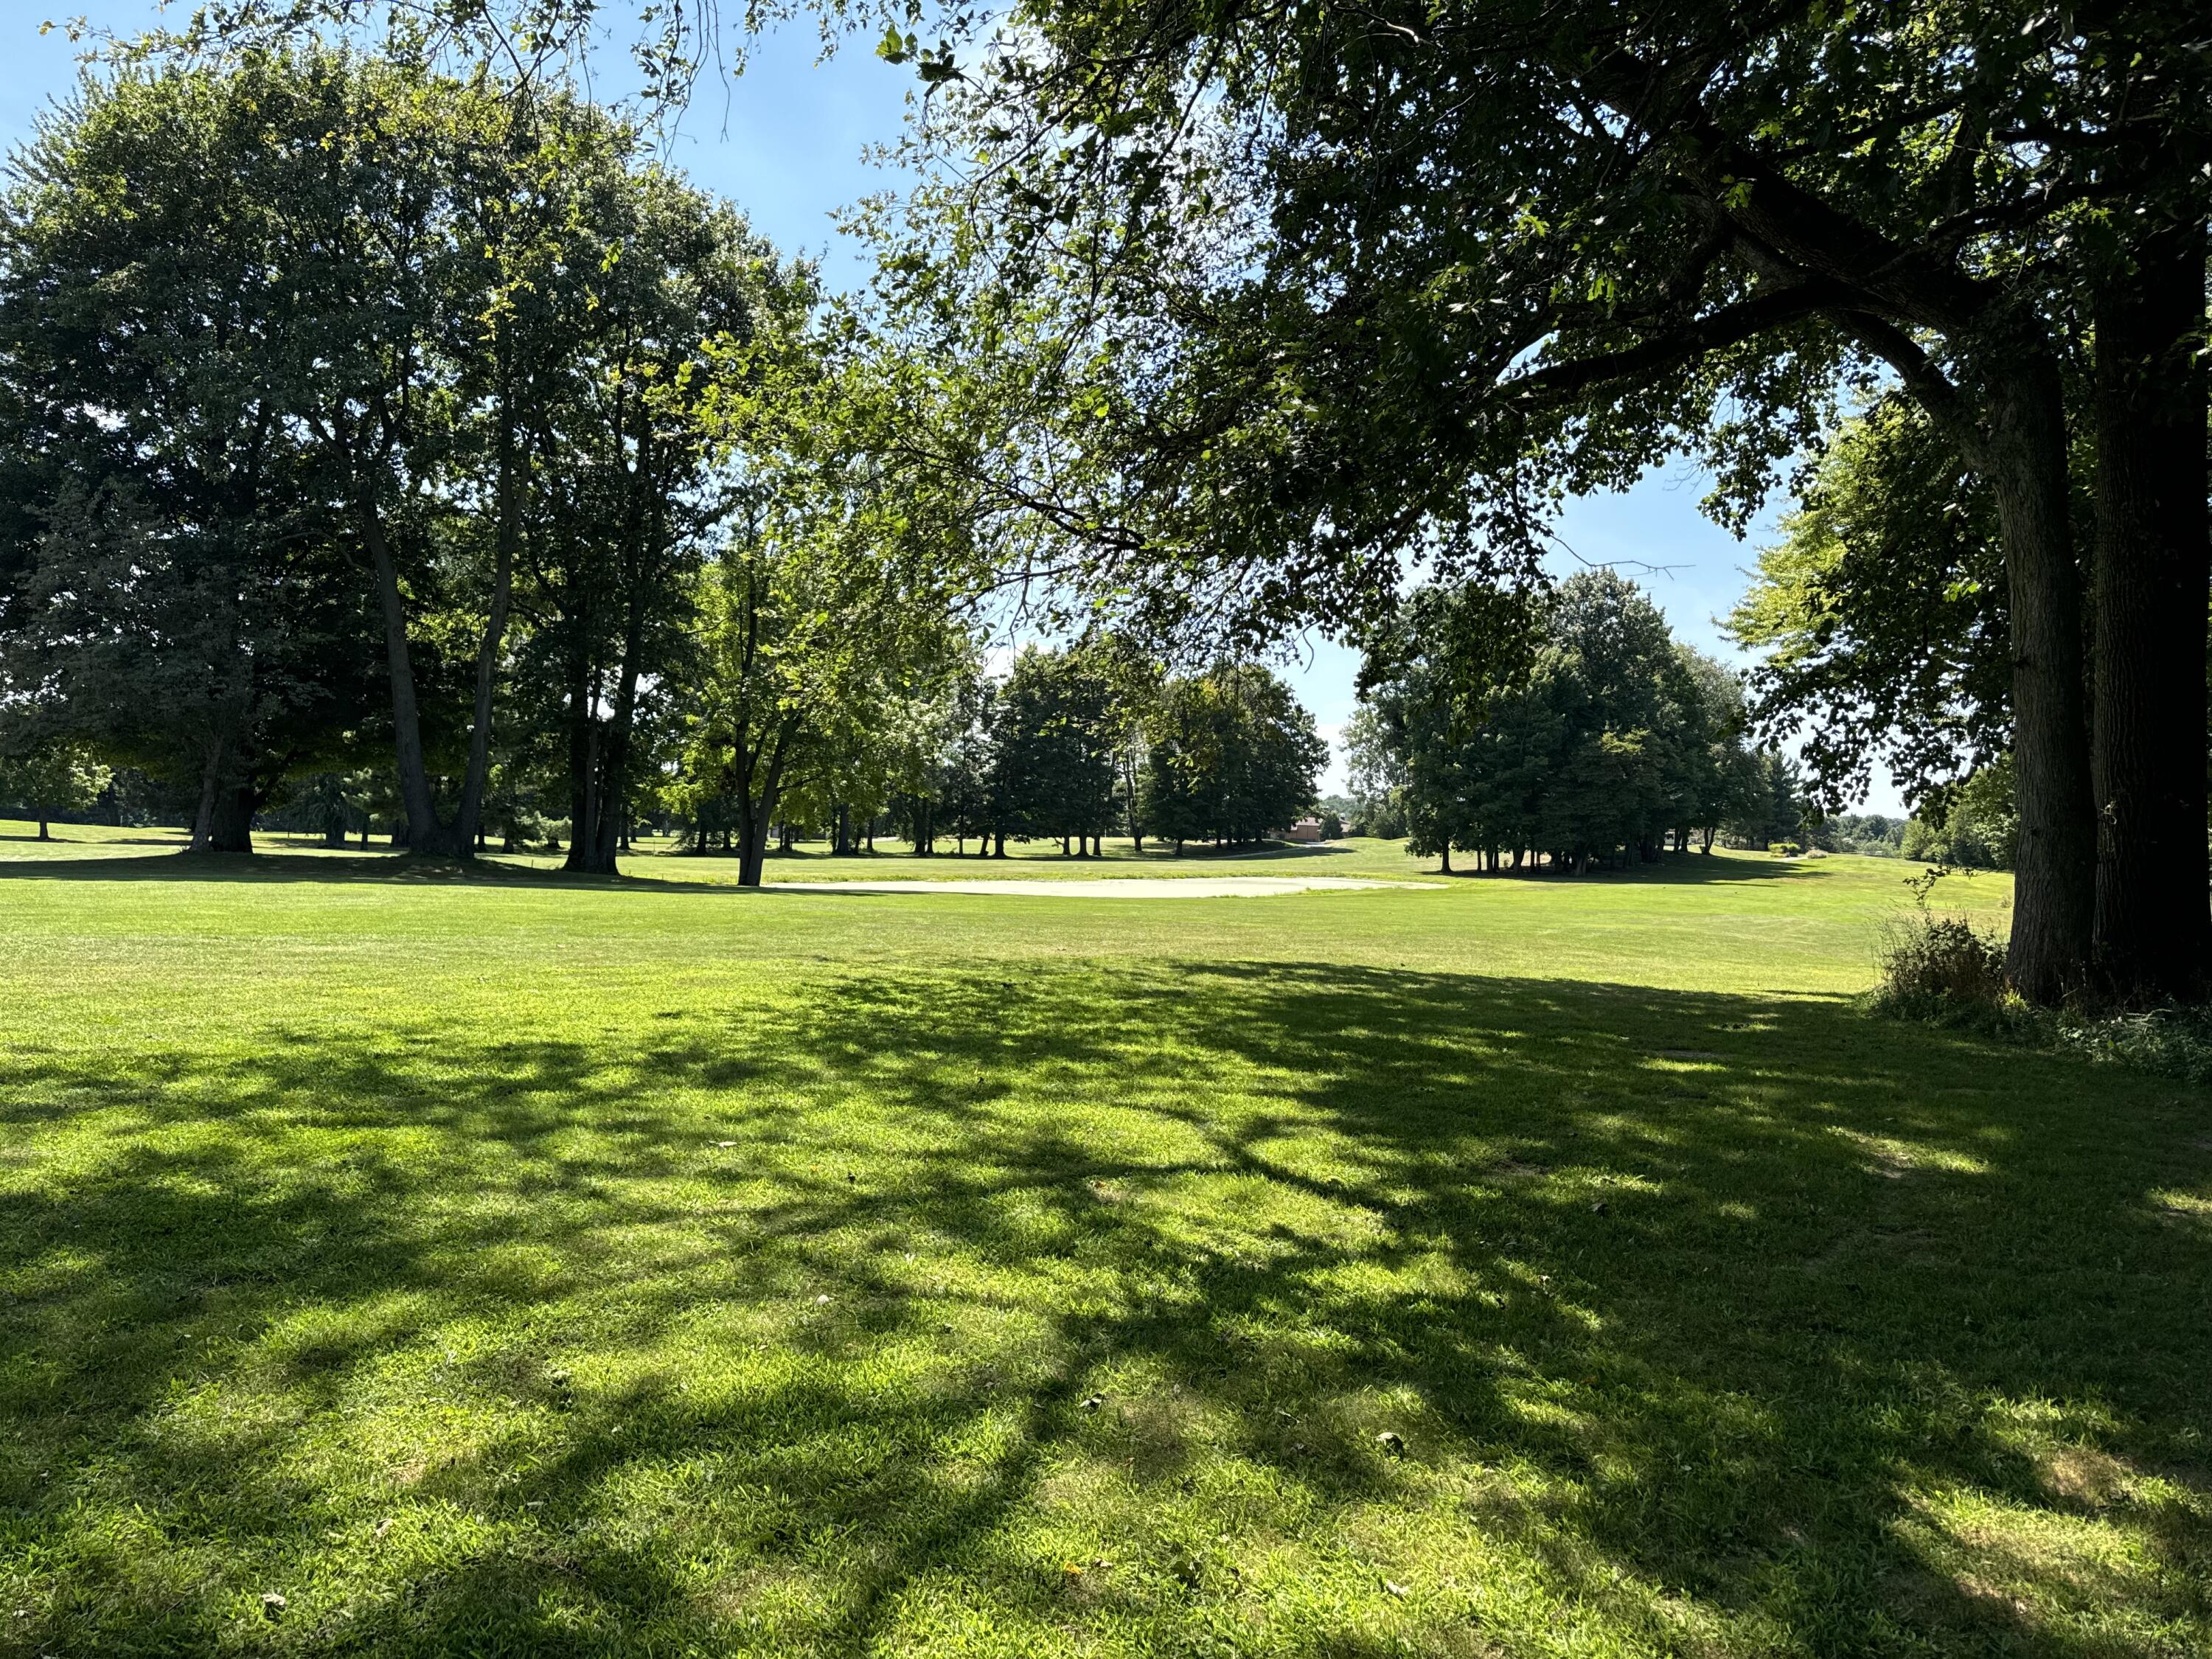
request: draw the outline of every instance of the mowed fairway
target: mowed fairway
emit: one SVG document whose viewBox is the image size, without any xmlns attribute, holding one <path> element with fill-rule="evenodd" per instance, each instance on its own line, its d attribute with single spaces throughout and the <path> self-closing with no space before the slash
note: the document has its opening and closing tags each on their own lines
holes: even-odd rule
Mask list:
<svg viewBox="0 0 2212 1659">
<path fill-rule="evenodd" d="M 2188 1655 L 2212 1650 L 2212 1107 L 2182 1085 L 1869 1018 L 1853 1008 L 1908 866 L 1689 857 L 1637 874 L 1203 901 L 732 891 L 653 857 L 627 883 L 574 885 L 512 868 L 465 881 L 412 876 L 393 860 L 280 854 L 198 865 L 147 848 L 47 848 L 0 843 L 0 1652 L 38 1654 Z M 1395 849 L 1367 849 L 1320 873 L 1418 872 Z M 1996 915 L 2002 878 L 1946 890 Z"/>
</svg>

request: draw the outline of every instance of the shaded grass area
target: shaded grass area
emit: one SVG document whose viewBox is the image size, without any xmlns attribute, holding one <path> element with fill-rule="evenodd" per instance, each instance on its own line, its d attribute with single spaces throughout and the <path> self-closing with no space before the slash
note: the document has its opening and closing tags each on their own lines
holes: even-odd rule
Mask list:
<svg viewBox="0 0 2212 1659">
<path fill-rule="evenodd" d="M 771 847 L 766 860 L 770 879 L 1027 878 L 1048 872 L 1060 879 L 1110 878 L 1114 876 L 1287 872 L 1419 878 L 1437 862 L 1413 858 L 1402 841 L 1346 840 L 1314 845 L 1282 842 L 1219 849 L 1192 842 L 1178 855 L 1171 844 L 1149 841 L 1140 850 L 1127 837 L 1106 837 L 1102 857 L 1066 856 L 1056 841 L 1011 841 L 1004 858 L 977 856 L 972 841 L 963 855 L 948 838 L 932 854 L 918 855 L 906 843 L 885 837 L 876 852 L 834 855 L 827 841 L 799 842 L 788 852 Z M 189 838 L 181 829 L 56 824 L 50 842 L 37 842 L 34 823 L 0 818 L 0 860 L 129 856 L 185 848 Z M 734 886 L 736 854 L 690 849 L 678 837 L 645 836 L 621 860 L 627 875 Z M 263 830 L 253 836 L 257 852 L 389 867 L 404 856 L 381 835 L 364 848 L 355 836 L 342 847 L 329 847 L 319 835 Z M 557 872 L 563 855 L 535 848 L 507 854 L 496 843 L 480 860 L 487 867 Z"/>
<path fill-rule="evenodd" d="M 1333 875 L 1369 878 L 1435 879 L 1439 860 L 1413 856 L 1403 842 L 1357 837 L 1313 845 L 1271 842 L 1257 847 L 1217 849 L 1193 842 L 1178 856 L 1171 844 L 1149 840 L 1140 851 L 1127 837 L 1107 837 L 1101 857 L 1067 856 L 1051 841 L 1009 842 L 1005 858 L 956 854 L 952 841 L 944 841 L 934 854 L 917 855 L 907 844 L 885 838 L 874 854 L 832 854 L 828 842 L 800 842 L 790 852 L 771 848 L 765 866 L 769 881 L 1012 878 L 1110 879 L 1115 877 L 1242 874 Z M 120 829 L 95 825 L 57 825 L 52 842 L 36 842 L 32 824 L 0 819 L 0 866 L 9 860 L 90 859 L 145 855 L 151 849 L 181 850 L 188 839 L 182 830 L 163 828 Z M 641 836 L 620 861 L 626 877 L 716 886 L 736 884 L 735 854 L 690 850 L 676 837 Z M 310 861 L 387 872 L 405 860 L 381 836 L 366 848 L 351 840 L 343 848 L 328 848 L 319 836 L 264 830 L 254 836 L 256 849 L 294 867 Z M 512 854 L 488 851 L 479 862 L 484 869 L 558 872 L 562 855 L 533 848 Z M 1721 862 L 1787 870 L 1814 867 L 1765 854 L 1722 855 Z M 1713 862 L 1693 856 L 1632 872 L 1640 880 Z M 1496 880 L 1551 879 L 1533 868 L 1525 872 L 1500 872 Z M 1878 860 L 1903 876 L 1923 867 L 1893 860 Z M 1460 870 L 1455 879 L 1485 880 L 1478 872 Z"/>
<path fill-rule="evenodd" d="M 1804 923 L 1851 879 L 1842 869 L 1796 882 L 1615 889 L 1612 909 L 1705 902 L 1769 941 L 1729 988 L 1685 988 L 1678 933 L 1638 957 L 1591 897 L 1547 907 L 1498 888 L 1182 905 L 770 898 L 646 890 L 83 879 L 0 886 L 0 1649 L 33 1652 L 1483 1654 L 2196 1653 L 2212 1642 L 2212 1122 L 2197 1092 L 1859 1016 L 1806 966 L 1838 935 Z"/>
</svg>

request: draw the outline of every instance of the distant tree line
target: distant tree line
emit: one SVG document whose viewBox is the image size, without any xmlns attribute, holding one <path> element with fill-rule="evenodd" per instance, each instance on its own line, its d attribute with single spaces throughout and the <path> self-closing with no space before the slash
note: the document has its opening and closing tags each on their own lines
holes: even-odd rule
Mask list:
<svg viewBox="0 0 2212 1659">
<path fill-rule="evenodd" d="M 1795 767 L 1784 757 L 1747 743 L 1743 696 L 1736 675 L 1671 637 L 1662 615 L 1633 585 L 1607 571 L 1578 573 L 1547 593 L 1514 595 L 1471 585 L 1428 587 L 1413 593 L 1363 670 L 1365 705 L 1350 728 L 1353 777 L 1376 829 L 1401 829 L 1414 853 L 1440 857 L 1448 871 L 1454 852 L 1474 855 L 1483 869 L 1544 867 L 1580 874 L 1599 866 L 1658 860 L 1666 848 L 1710 850 L 1717 837 L 1761 848 L 1802 835 L 1807 810 Z M 1515 627 L 1498 626 L 1503 606 L 1525 611 Z"/>
<path fill-rule="evenodd" d="M 924 855 L 950 840 L 953 854 L 1004 856 L 1008 841 L 1057 841 L 1070 856 L 1097 856 L 1108 835 L 1175 843 L 1249 844 L 1285 828 L 1311 803 L 1328 748 L 1285 684 L 1261 665 L 1229 662 L 1194 675 L 1163 676 L 1105 647 L 1024 647 L 1000 676 L 988 675 L 968 640 L 941 639 L 903 664 L 881 647 L 860 655 L 850 672 L 879 680 L 866 695 L 799 699 L 775 700 L 734 673 L 710 688 L 666 796 L 696 850 L 744 853 L 753 836 L 744 878 L 753 879 L 770 830 L 827 830 L 834 851 L 856 851 L 881 823 L 894 826 Z M 749 703 L 785 711 L 757 737 Z"/>
</svg>

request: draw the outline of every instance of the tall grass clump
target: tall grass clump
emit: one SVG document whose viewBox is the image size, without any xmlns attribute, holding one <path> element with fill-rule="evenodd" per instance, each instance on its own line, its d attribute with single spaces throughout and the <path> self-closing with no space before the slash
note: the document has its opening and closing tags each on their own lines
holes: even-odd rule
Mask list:
<svg viewBox="0 0 2212 1659">
<path fill-rule="evenodd" d="M 1912 882 L 1919 908 L 1887 928 L 1879 954 L 1880 978 L 1868 1001 L 1875 1013 L 1979 1033 L 2197 1084 L 2212 1084 L 2212 1007 L 2166 1003 L 2144 1008 L 2102 1004 L 2087 992 L 2061 1010 L 2039 1009 L 2015 994 L 2006 980 L 2004 941 L 1994 929 L 1978 928 L 1966 917 L 1930 910 L 1927 894 L 1944 872 L 1939 867 Z"/>
</svg>

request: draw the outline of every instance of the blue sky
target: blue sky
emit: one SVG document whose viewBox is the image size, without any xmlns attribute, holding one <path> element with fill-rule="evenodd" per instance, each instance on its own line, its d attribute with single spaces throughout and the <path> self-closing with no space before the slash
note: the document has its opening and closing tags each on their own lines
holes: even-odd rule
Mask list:
<svg viewBox="0 0 2212 1659">
<path fill-rule="evenodd" d="M 755 45 L 746 73 L 731 84 L 706 82 L 670 144 L 671 159 L 745 210 L 755 226 L 788 252 L 816 254 L 834 285 L 857 284 L 863 267 L 831 223 L 834 210 L 896 180 L 864 159 L 868 147 L 894 141 L 903 122 L 911 72 L 881 63 L 861 40 L 823 62 L 812 27 L 800 25 Z M 1678 635 L 1726 661 L 1740 659 L 1715 624 L 1742 591 L 1759 544 L 1773 531 L 1771 518 L 1742 543 L 1704 520 L 1697 509 L 1702 483 L 1681 467 L 1656 471 L 1629 491 L 1571 503 L 1559 530 L 1565 544 L 1589 562 L 1620 562 L 1664 611 Z M 59 30 L 40 37 L 42 17 L 80 14 L 118 31 L 143 27 L 157 15 L 156 0 L 0 0 L 0 132 L 10 144 L 27 134 L 39 108 L 73 84 L 76 52 Z M 1352 711 L 1357 653 L 1313 637 L 1285 672 L 1331 738 Z M 603 89 L 618 94 L 629 86 L 626 58 L 612 52 L 601 67 Z M 1901 811 L 1895 792 L 1881 778 L 1869 805 L 1885 812 Z M 1340 766 L 1333 768 L 1328 787 L 1341 784 Z"/>
</svg>

